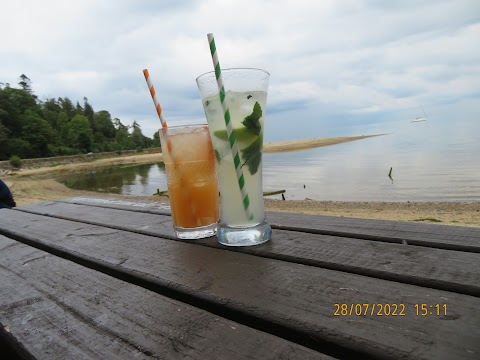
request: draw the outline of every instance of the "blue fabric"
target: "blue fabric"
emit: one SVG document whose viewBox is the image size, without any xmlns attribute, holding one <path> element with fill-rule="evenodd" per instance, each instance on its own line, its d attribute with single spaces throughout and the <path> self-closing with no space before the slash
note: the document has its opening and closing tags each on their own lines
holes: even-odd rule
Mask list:
<svg viewBox="0 0 480 360">
<path fill-rule="evenodd" d="M 14 202 L 13 196 L 10 190 L 6 184 L 0 179 L 0 208 L 8 208 L 15 207 L 16 205 L 15 200 Z"/>
</svg>

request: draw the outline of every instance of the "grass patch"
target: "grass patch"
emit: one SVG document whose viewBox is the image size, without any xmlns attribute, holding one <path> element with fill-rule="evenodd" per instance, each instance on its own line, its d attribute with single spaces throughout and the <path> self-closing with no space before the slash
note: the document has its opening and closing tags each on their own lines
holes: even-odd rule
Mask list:
<svg viewBox="0 0 480 360">
<path fill-rule="evenodd" d="M 432 218 L 418 218 L 420 219 L 415 219 L 412 221 L 426 222 L 441 223 L 442 221 L 438 219 Z"/>
<path fill-rule="evenodd" d="M 50 163 L 49 162 L 48 167 L 55 167 L 63 165 L 65 165 L 65 163 L 59 162 L 52 162 L 54 163 Z M 36 168 L 40 168 L 41 166 L 39 167 L 34 167 Z"/>
</svg>

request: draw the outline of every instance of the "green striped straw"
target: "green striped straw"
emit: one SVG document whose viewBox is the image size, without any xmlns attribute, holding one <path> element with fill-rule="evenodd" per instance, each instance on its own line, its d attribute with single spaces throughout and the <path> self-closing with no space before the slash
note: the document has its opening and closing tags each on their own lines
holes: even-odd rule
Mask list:
<svg viewBox="0 0 480 360">
<path fill-rule="evenodd" d="M 236 139 L 230 117 L 230 113 L 225 101 L 225 90 L 222 77 L 220 64 L 218 59 L 218 55 L 216 50 L 214 38 L 212 32 L 207 35 L 209 44 L 218 87 L 220 100 L 224 114 L 224 118 L 227 130 L 228 138 L 233 157 L 239 187 L 243 201 L 244 210 L 249 220 L 253 219 L 253 215 L 250 208 L 250 202 L 248 194 L 245 187 L 245 180 L 242 169 Z"/>
</svg>

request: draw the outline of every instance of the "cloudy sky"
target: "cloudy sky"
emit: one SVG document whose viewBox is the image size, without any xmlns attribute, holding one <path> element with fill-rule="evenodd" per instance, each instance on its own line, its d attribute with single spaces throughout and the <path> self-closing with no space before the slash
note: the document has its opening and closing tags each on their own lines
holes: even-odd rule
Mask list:
<svg viewBox="0 0 480 360">
<path fill-rule="evenodd" d="M 196 76 L 213 69 L 206 34 L 214 33 L 222 67 L 256 67 L 268 70 L 271 74 L 267 111 L 266 140 L 346 135 L 358 135 L 364 124 L 382 121 L 405 121 L 422 115 L 422 106 L 432 121 L 454 116 L 457 121 L 465 121 L 465 128 L 470 128 L 480 112 L 480 0 L 427 1 L 417 0 L 386 1 L 380 0 L 311 1 L 305 0 L 227 0 L 223 1 L 141 0 L 42 0 L 0 0 L 0 21 L 2 28 L 0 39 L 0 82 L 16 85 L 22 73 L 31 79 L 34 92 L 42 99 L 68 96 L 74 103 L 86 96 L 96 111 L 106 109 L 126 125 L 138 120 L 145 135 L 150 136 L 160 126 L 142 74 L 144 67 L 149 69 L 168 123 L 205 121 L 195 81 Z"/>
</svg>

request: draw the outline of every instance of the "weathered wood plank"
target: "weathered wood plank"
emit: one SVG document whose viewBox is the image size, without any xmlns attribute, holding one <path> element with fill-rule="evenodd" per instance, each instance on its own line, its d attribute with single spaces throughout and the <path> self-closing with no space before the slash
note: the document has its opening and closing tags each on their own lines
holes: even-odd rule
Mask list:
<svg viewBox="0 0 480 360">
<path fill-rule="evenodd" d="M 50 216 L 58 218 L 89 223 L 104 226 L 108 226 L 129 231 L 137 231 L 140 233 L 156 235 L 172 239 L 176 239 L 172 225 L 172 217 L 168 215 L 145 212 L 134 211 L 121 209 L 110 208 L 51 201 L 53 202 L 45 202 L 24 206 L 14 209 L 17 211 L 27 211 L 32 213 Z"/>
<path fill-rule="evenodd" d="M 359 238 L 397 243 L 407 243 L 411 245 L 425 246 L 462 251 L 480 252 L 480 228 L 432 224 L 423 224 L 408 222 L 352 218 L 344 217 L 321 216 L 275 212 L 268 212 L 268 220 L 273 228 L 300 231 L 305 231 L 313 233 Z"/>
<path fill-rule="evenodd" d="M 30 354 L 40 359 L 117 359 L 186 358 L 193 359 L 248 358 L 263 359 L 292 358 L 326 359 L 330 357 L 280 338 L 255 330 L 191 306 L 160 295 L 145 289 L 119 280 L 10 239 L 0 236 L 0 321 L 4 326 L 2 331 L 7 331 L 26 347 Z"/>
<path fill-rule="evenodd" d="M 433 248 L 358 239 L 297 232 L 275 229 L 274 240 L 263 245 L 249 248 L 234 248 L 230 250 L 331 269 L 344 271 L 394 281 L 461 293 L 480 297 L 480 254 L 446 250 Z M 105 208 L 97 208 L 84 205 L 50 202 L 23 207 L 22 210 L 56 217 L 80 221 L 160 237 L 175 239 L 172 228 L 171 217 L 167 216 Z M 197 243 L 218 248 L 225 248 L 212 239 L 198 240 Z"/>
<path fill-rule="evenodd" d="M 445 225 L 429 224 L 394 221 L 311 215 L 276 212 L 267 212 L 268 222 L 276 229 L 282 229 L 346 237 L 350 237 L 397 243 L 409 242 L 408 244 L 464 251 L 480 252 L 480 228 L 465 227 Z M 65 202 L 130 211 L 136 211 L 154 214 L 169 214 L 168 208 L 163 204 L 150 201 L 130 201 L 123 199 L 106 199 L 91 197 L 79 197 L 65 200 Z"/>
<path fill-rule="evenodd" d="M 328 353 L 344 351 L 343 355 L 371 358 L 439 359 L 444 358 L 477 358 L 480 353 L 480 314 L 478 310 L 480 299 L 474 297 L 393 282 L 245 254 L 148 236 L 30 214 L 12 211 L 21 221 L 16 224 L 11 219 L 0 222 L 0 229 L 25 242 L 47 247 L 52 251 L 65 251 L 72 260 L 136 283 L 142 286 L 263 331 L 285 338 L 314 349 L 328 349 Z M 333 316 L 336 304 L 405 304 L 405 316 L 358 316 Z M 447 303 L 448 316 L 415 316 L 415 304 Z"/>
<path fill-rule="evenodd" d="M 123 199 L 119 198 L 103 198 L 86 196 L 84 197 L 76 197 L 59 201 L 57 202 L 62 202 L 82 205 L 86 205 L 104 208 L 132 211 L 155 214 L 167 215 L 171 215 L 170 206 L 168 203 L 145 200 L 145 201 Z"/>
</svg>

